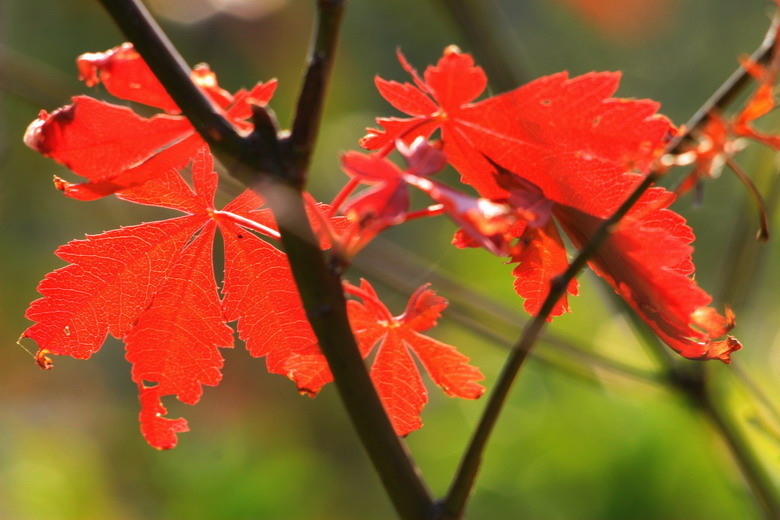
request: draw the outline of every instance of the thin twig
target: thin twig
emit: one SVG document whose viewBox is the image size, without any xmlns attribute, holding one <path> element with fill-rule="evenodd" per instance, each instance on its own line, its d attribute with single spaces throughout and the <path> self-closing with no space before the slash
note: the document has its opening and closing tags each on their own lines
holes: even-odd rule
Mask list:
<svg viewBox="0 0 780 520">
<path fill-rule="evenodd" d="M 575 278 L 621 220 L 646 191 L 659 179 L 662 173 L 652 170 L 643 180 L 616 211 L 600 225 L 563 274 L 553 280 L 548 294 L 539 312 L 525 328 L 519 340 L 514 346 L 491 393 L 486 407 L 454 478 L 446 498 L 439 504 L 441 519 L 456 519 L 461 518 L 481 463 L 482 455 L 511 388 L 518 373 L 544 327 L 547 319 L 558 300 L 563 296 L 570 281 Z M 751 80 L 744 67 L 739 67 L 691 118 L 680 135 L 676 136 L 666 147 L 666 153 L 678 153 L 693 131 L 706 121 L 711 112 L 725 108 Z M 770 58 L 773 50 L 776 28 L 775 19 L 762 44 L 751 57 L 755 62 L 763 62 Z"/>
<path fill-rule="evenodd" d="M 735 233 L 729 242 L 727 249 L 735 253 L 726 258 L 721 270 L 724 274 L 721 281 L 721 287 L 717 294 L 717 301 L 726 302 L 736 309 L 749 307 L 748 302 L 754 295 L 755 291 L 748 289 L 764 269 L 769 249 L 748 233 L 743 232 L 749 225 L 749 214 L 753 204 L 746 200 L 734 224 Z M 768 218 L 771 223 L 774 219 L 780 199 L 780 172 L 774 169 L 769 173 L 770 177 L 769 183 L 764 183 L 764 191 L 766 195 Z"/>
<path fill-rule="evenodd" d="M 660 174 L 651 172 L 620 207 L 601 225 L 562 275 L 552 282 L 548 295 L 539 312 L 524 329 L 521 338 L 513 347 L 491 392 L 490 397 L 446 497 L 441 505 L 443 519 L 457 519 L 461 517 L 481 464 L 482 455 L 515 379 L 546 323 L 546 319 L 552 311 L 557 302 L 564 293 L 568 284 L 580 271 L 602 243 L 610 235 L 611 230 L 650 186 L 655 183 Z"/>
<path fill-rule="evenodd" d="M 298 100 L 290 136 L 284 143 L 288 148 L 287 152 L 293 169 L 299 177 L 301 184 L 305 184 L 305 174 L 308 169 L 320 124 L 328 84 L 333 64 L 340 26 L 343 15 L 345 0 L 317 0 L 317 31 L 309 52 L 306 74 Z"/>
<path fill-rule="evenodd" d="M 746 173 L 732 158 L 726 158 L 725 162 L 738 178 L 745 186 L 753 199 L 759 214 L 759 230 L 756 236 L 758 240 L 765 242 L 769 240 L 769 223 L 766 205 L 757 187 L 750 177 Z"/>
</svg>

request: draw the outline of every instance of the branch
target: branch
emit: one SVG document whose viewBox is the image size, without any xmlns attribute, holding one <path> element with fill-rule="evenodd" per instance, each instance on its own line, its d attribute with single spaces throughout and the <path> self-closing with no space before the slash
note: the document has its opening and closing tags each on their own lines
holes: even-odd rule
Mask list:
<svg viewBox="0 0 780 520">
<path fill-rule="evenodd" d="M 300 181 L 305 184 L 305 174 L 308 168 L 319 128 L 328 82 L 333 64 L 340 25 L 343 15 L 345 0 L 317 0 L 317 32 L 309 52 L 308 65 L 298 102 L 290 136 L 286 142 L 292 167 L 300 176 Z"/>
<path fill-rule="evenodd" d="M 562 275 L 552 281 L 549 293 L 537 315 L 525 328 L 520 338 L 513 348 L 501 372 L 484 411 L 445 498 L 439 505 L 440 518 L 448 520 L 461 518 L 480 466 L 484 450 L 516 377 L 543 329 L 547 318 L 558 300 L 563 296 L 570 281 L 575 278 L 621 220 L 641 197 L 663 174 L 653 169 L 643 180 L 616 211 L 602 223 Z M 693 131 L 705 122 L 713 110 L 719 110 L 727 106 L 752 79 L 743 67 L 739 67 L 702 106 L 685 125 L 683 132 L 667 145 L 665 153 L 678 153 Z M 774 20 L 763 42 L 750 58 L 757 62 L 764 62 L 772 56 L 778 20 Z"/>
<path fill-rule="evenodd" d="M 276 219 L 285 250 L 309 320 L 333 374 L 336 386 L 356 430 L 400 516 L 405 519 L 422 520 L 428 518 L 432 505 L 432 498 L 401 440 L 396 436 L 362 360 L 349 324 L 340 276 L 330 269 L 306 216 L 301 189 L 318 128 L 322 104 L 336 44 L 343 6 L 343 0 L 320 0 L 316 40 L 313 47 L 289 145 L 279 141 L 273 119 L 267 111 L 260 109 L 254 111 L 255 130 L 248 136 L 241 136 L 190 80 L 188 67 L 170 42 L 138 0 L 99 0 L 144 59 L 182 111 L 201 135 L 214 149 L 232 176 L 256 190 L 261 191 Z"/>
<path fill-rule="evenodd" d="M 356 430 L 401 518 L 413 520 L 426 520 L 432 505 L 432 499 L 405 446 L 395 433 L 378 396 L 357 348 L 346 314 L 346 307 L 340 277 L 327 268 L 323 252 L 296 232 L 281 230 L 284 249 L 288 256 L 310 322 L 319 342 L 321 350 L 327 359 L 338 391 Z M 279 193 L 272 193 L 268 203 L 274 214 L 298 215 L 297 227 L 310 229 L 300 194 L 288 188 Z"/>
</svg>

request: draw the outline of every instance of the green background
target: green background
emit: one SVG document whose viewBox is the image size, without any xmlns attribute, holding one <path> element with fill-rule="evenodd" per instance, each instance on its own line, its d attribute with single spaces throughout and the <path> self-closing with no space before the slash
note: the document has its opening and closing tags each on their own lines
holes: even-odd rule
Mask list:
<svg viewBox="0 0 780 520">
<path fill-rule="evenodd" d="M 168 400 L 171 416 L 185 415 L 191 428 L 173 451 L 159 452 L 146 445 L 137 428 L 137 395 L 120 342 L 112 339 L 89 362 L 57 357 L 55 370 L 43 373 L 33 362 L 34 345 L 17 346 L 16 340 L 28 324 L 23 314 L 44 274 L 63 264 L 51 253 L 64 242 L 120 226 L 168 217 L 169 213 L 113 200 L 82 203 L 62 197 L 51 185 L 51 175 L 73 176 L 21 144 L 24 130 L 41 109 L 53 110 L 78 93 L 108 97 L 100 87 L 89 89 L 78 83 L 73 59 L 80 53 L 107 49 L 124 41 L 96 1 L 0 1 L 0 421 L 0 520 L 283 519 L 393 519 L 393 511 L 331 387 L 312 400 L 298 395 L 289 380 L 265 373 L 263 361 L 251 358 L 240 346 L 225 353 L 224 381 L 193 407 Z M 478 519 L 750 519 L 762 517 L 725 445 L 703 416 L 676 393 L 644 376 L 658 370 L 641 337 L 606 285 L 587 272 L 571 315 L 557 319 L 518 381 L 488 449 L 468 517 Z M 529 79 L 559 71 L 621 70 L 624 75 L 619 95 L 660 100 L 663 112 L 680 125 L 761 41 L 772 12 L 771 3 L 759 0 L 671 0 L 656 3 L 659 11 L 603 27 L 560 2 L 504 0 L 489 20 L 516 72 Z M 748 438 L 759 462 L 778 483 L 780 450 L 777 417 L 756 396 L 761 393 L 777 406 L 780 359 L 777 240 L 756 244 L 756 212 L 736 178 L 726 172 L 718 181 L 707 181 L 701 208 L 687 195 L 675 204 L 696 231 L 697 281 L 722 305 L 729 302 L 738 316 L 736 334 L 746 347 L 729 367 L 715 362 L 708 366 L 720 400 Z M 459 251 L 448 245 L 455 226 L 442 218 L 396 228 L 362 254 L 349 278 L 369 277 L 395 313 L 400 313 L 413 288 L 428 281 L 453 303 L 432 335 L 459 347 L 485 374 L 489 390 L 526 317 L 512 289 L 511 267 L 483 251 Z M 323 201 L 333 196 L 346 179 L 338 167 L 338 153 L 352 149 L 376 116 L 396 114 L 376 93 L 372 77 L 407 80 L 394 55 L 399 47 L 419 70 L 436 60 L 449 43 L 471 52 L 473 47 L 437 1 L 350 2 L 312 174 L 311 191 Z M 208 62 L 229 91 L 277 76 L 281 84 L 271 104 L 284 126 L 289 120 L 305 58 L 314 9 L 308 0 L 254 1 L 269 12 L 254 17 L 209 13 L 206 0 L 156 1 L 159 20 L 190 63 Z M 484 403 L 452 400 L 430 387 L 431 401 L 423 413 L 424 428 L 408 437 L 409 446 L 436 496 L 443 494 Z M 777 157 L 753 144 L 737 158 L 764 193 L 775 217 Z M 571 351 L 571 347 L 617 360 L 638 369 L 638 378 Z M 240 189 L 225 181 L 218 196 L 225 202 Z M 763 128 L 772 130 L 772 115 Z"/>
</svg>

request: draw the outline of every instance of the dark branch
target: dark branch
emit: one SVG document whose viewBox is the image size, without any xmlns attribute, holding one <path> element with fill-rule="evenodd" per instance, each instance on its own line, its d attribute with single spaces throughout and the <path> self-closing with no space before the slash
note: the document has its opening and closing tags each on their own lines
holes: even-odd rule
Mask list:
<svg viewBox="0 0 780 520">
<path fill-rule="evenodd" d="M 262 193 L 275 216 L 286 253 L 308 317 L 333 374 L 336 386 L 358 434 L 401 517 L 405 519 L 422 520 L 429 518 L 432 499 L 403 442 L 396 436 L 362 360 L 349 324 L 340 277 L 331 271 L 307 218 L 301 191 L 319 125 L 321 111 L 337 39 L 343 5 L 341 0 L 319 0 L 317 34 L 289 142 L 279 142 L 274 119 L 267 110 L 257 107 L 254 111 L 255 132 L 242 137 L 190 80 L 188 67 L 138 0 L 99 0 L 145 60 L 185 115 L 218 155 L 232 176 Z"/>
<path fill-rule="evenodd" d="M 340 26 L 343 15 L 345 0 L 317 0 L 317 29 L 308 58 L 308 66 L 298 101 L 290 136 L 286 141 L 292 167 L 301 183 L 305 184 L 305 173 L 308 168 L 319 128 L 325 98 L 333 64 Z"/>
</svg>

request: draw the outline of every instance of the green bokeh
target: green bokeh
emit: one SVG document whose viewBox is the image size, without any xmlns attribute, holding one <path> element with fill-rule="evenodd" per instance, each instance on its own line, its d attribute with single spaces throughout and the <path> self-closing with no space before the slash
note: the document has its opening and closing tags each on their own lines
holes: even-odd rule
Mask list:
<svg viewBox="0 0 780 520">
<path fill-rule="evenodd" d="M 51 254 L 57 246 L 85 234 L 165 217 L 168 213 L 112 200 L 81 203 L 64 198 L 51 187 L 51 174 L 68 175 L 61 167 L 23 147 L 20 137 L 41 108 L 52 110 L 80 92 L 105 97 L 102 88 L 88 89 L 77 82 L 73 59 L 80 53 L 108 49 L 123 40 L 96 1 L 0 1 L 0 331 L 0 520 L 392 519 L 393 511 L 331 387 L 313 400 L 298 396 L 288 380 L 265 373 L 264 366 L 239 348 L 226 354 L 225 378 L 219 388 L 208 388 L 197 407 L 169 402 L 170 413 L 186 415 L 192 429 L 172 452 L 157 452 L 146 445 L 138 432 L 136 393 L 120 343 L 112 341 L 88 362 L 59 358 L 52 372 L 41 372 L 15 340 L 28 324 L 23 314 L 42 275 L 63 264 Z M 546 341 L 522 373 L 490 445 L 468 516 L 475 519 L 656 519 L 715 520 L 750 519 L 762 517 L 724 444 L 701 415 L 670 390 L 593 366 Z M 757 47 L 768 23 L 772 3 L 760 0 L 668 0 L 668 11 L 652 32 L 618 41 L 555 1 L 504 1 L 502 20 L 514 32 L 508 52 L 531 78 L 568 68 L 574 75 L 592 70 L 623 70 L 621 96 L 655 98 L 674 121 L 681 124 L 736 66 L 737 57 Z M 339 153 L 353 148 L 375 116 L 393 113 L 373 87 L 373 76 L 405 80 L 394 53 L 399 47 L 421 71 L 450 43 L 472 50 L 436 2 L 353 2 L 349 3 L 340 50 L 311 177 L 313 194 L 326 201 L 346 179 L 337 166 Z M 384 263 L 366 260 L 350 277 L 383 275 L 384 284 L 376 283 L 394 313 L 400 313 L 412 287 L 431 280 L 459 313 L 443 319 L 435 337 L 456 345 L 484 371 L 489 389 L 525 317 L 511 286 L 511 267 L 482 251 L 457 251 L 448 244 L 454 227 L 444 220 L 417 223 L 388 232 L 387 239 L 420 257 L 418 263 L 386 254 Z M 777 404 L 777 375 L 780 368 L 778 240 L 755 244 L 756 213 L 736 179 L 728 175 L 707 184 L 703 207 L 696 209 L 689 195 L 675 205 L 696 230 L 697 280 L 722 303 L 731 303 L 739 319 L 738 335 L 745 345 L 734 365 Z M 219 14 L 191 26 L 160 19 L 189 62 L 209 62 L 228 90 L 277 76 L 281 83 L 272 105 L 283 125 L 289 121 L 308 43 L 312 1 L 288 0 L 262 19 L 248 20 Z M 601 281 L 587 274 L 571 315 L 555 320 L 550 334 L 650 372 L 656 368 L 624 312 Z M 422 429 L 407 440 L 435 495 L 443 494 L 484 403 L 452 400 L 432 388 Z M 711 366 L 722 399 L 749 438 L 764 467 L 777 479 L 780 444 L 776 425 L 728 366 Z M 738 159 L 775 206 L 777 159 L 765 150 L 750 148 Z M 437 275 L 460 281 L 462 288 L 436 283 Z M 366 250 L 366 258 L 382 258 L 385 245 Z M 224 182 L 219 196 L 226 199 L 239 189 Z M 469 325 L 468 319 L 482 321 L 492 336 Z"/>
</svg>

